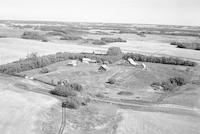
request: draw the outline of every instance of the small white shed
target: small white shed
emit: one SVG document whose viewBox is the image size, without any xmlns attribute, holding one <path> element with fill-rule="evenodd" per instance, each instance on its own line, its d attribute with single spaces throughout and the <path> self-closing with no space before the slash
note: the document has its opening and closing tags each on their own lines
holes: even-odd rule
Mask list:
<svg viewBox="0 0 200 134">
<path fill-rule="evenodd" d="M 72 60 L 68 61 L 67 65 L 70 66 L 77 66 L 77 60 Z"/>
<path fill-rule="evenodd" d="M 134 66 L 138 66 L 139 64 L 132 59 L 133 58 L 128 58 L 129 63 Z"/>
</svg>

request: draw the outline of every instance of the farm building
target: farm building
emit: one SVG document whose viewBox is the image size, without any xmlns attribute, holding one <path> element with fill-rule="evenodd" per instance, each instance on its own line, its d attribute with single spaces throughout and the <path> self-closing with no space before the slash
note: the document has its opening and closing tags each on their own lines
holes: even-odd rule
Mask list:
<svg viewBox="0 0 200 134">
<path fill-rule="evenodd" d="M 98 70 L 99 71 L 108 71 L 109 69 L 110 68 L 106 65 L 104 64 L 100 66 Z"/>
<path fill-rule="evenodd" d="M 145 37 L 145 32 L 143 31 L 138 31 L 137 34 L 138 35 L 142 37 Z"/>
<path fill-rule="evenodd" d="M 90 63 L 96 63 L 98 61 L 87 58 L 82 58 L 82 62 L 85 63 L 89 64 Z"/>
<path fill-rule="evenodd" d="M 68 61 L 67 65 L 70 66 L 77 66 L 77 60 L 72 60 Z"/>
<path fill-rule="evenodd" d="M 100 50 L 96 50 L 92 52 L 96 55 L 106 55 L 107 54 L 106 51 Z"/>
<path fill-rule="evenodd" d="M 147 66 L 143 63 L 142 62 L 142 66 L 144 70 L 147 70 Z"/>
<path fill-rule="evenodd" d="M 128 58 L 128 62 L 132 65 L 134 66 L 138 66 L 139 64 L 135 62 L 132 58 Z"/>
</svg>

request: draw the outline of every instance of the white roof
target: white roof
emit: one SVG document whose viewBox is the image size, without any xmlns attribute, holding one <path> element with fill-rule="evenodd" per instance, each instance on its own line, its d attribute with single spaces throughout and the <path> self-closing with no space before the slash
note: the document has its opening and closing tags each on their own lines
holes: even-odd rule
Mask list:
<svg viewBox="0 0 200 134">
<path fill-rule="evenodd" d="M 143 69 L 147 69 L 146 65 L 143 63 L 142 62 Z"/>
<path fill-rule="evenodd" d="M 104 64 L 100 66 L 107 70 L 109 69 L 107 65 L 105 64 Z"/>
<path fill-rule="evenodd" d="M 132 58 L 128 58 L 128 60 L 130 63 L 131 64 L 135 66 L 139 64 L 135 62 Z"/>
<path fill-rule="evenodd" d="M 68 64 L 77 64 L 77 61 L 75 60 L 72 60 L 68 61 Z"/>
<path fill-rule="evenodd" d="M 82 61 L 91 61 L 91 59 L 87 58 L 82 58 Z"/>
</svg>

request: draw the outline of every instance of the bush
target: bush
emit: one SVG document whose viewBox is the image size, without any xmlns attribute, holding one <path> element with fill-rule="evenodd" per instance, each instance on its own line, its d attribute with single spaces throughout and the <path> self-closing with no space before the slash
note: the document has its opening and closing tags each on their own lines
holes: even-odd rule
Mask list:
<svg viewBox="0 0 200 134">
<path fill-rule="evenodd" d="M 55 31 L 50 31 L 52 32 L 49 32 L 45 35 L 56 36 L 63 36 L 65 34 L 63 32 Z"/>
<path fill-rule="evenodd" d="M 116 83 L 116 79 L 112 78 L 109 78 L 107 83 L 111 84 L 115 84 Z"/>
<path fill-rule="evenodd" d="M 116 94 L 121 95 L 129 96 L 133 95 L 133 93 L 126 91 L 121 91 Z"/>
<path fill-rule="evenodd" d="M 81 102 L 78 97 L 74 97 L 70 96 L 69 97 L 68 96 L 64 102 L 62 102 L 62 107 L 64 107 L 72 109 L 78 109 L 80 107 L 81 103 Z"/>
<path fill-rule="evenodd" d="M 109 48 L 108 49 L 107 54 L 111 56 L 115 56 L 122 55 L 122 52 L 120 48 L 118 47 L 111 47 Z"/>
<path fill-rule="evenodd" d="M 176 45 L 178 49 L 179 48 L 192 49 L 196 50 L 200 50 L 200 43 L 189 43 L 175 42 L 171 42 L 171 45 Z"/>
<path fill-rule="evenodd" d="M 41 73 L 48 73 L 49 72 L 48 68 L 42 68 L 40 72 Z"/>
<path fill-rule="evenodd" d="M 99 40 L 94 40 L 93 39 L 92 44 L 97 45 L 106 45 L 106 42 Z"/>
<path fill-rule="evenodd" d="M 76 96 L 77 94 L 77 92 L 79 92 L 83 90 L 83 89 L 82 85 L 75 83 L 69 83 L 65 81 L 66 82 L 61 83 L 63 82 L 59 82 L 58 85 L 56 85 L 55 89 L 50 91 L 50 93 L 56 95 L 65 97 L 72 96 Z"/>
<path fill-rule="evenodd" d="M 79 83 L 75 83 L 69 84 L 68 82 L 68 87 L 69 85 L 71 89 L 75 91 L 78 91 L 79 92 L 83 90 L 83 89 L 82 85 L 78 84 Z"/>
<path fill-rule="evenodd" d="M 108 37 L 103 37 L 105 38 L 101 38 L 101 41 L 108 43 L 121 42 L 125 42 L 127 41 L 120 38 L 116 38 Z"/>
<path fill-rule="evenodd" d="M 78 40 L 83 38 L 76 36 L 68 36 L 66 35 L 62 37 L 61 36 L 60 40 Z"/>
<path fill-rule="evenodd" d="M 171 42 L 170 45 L 180 45 L 182 43 L 178 42 Z"/>
<path fill-rule="evenodd" d="M 54 88 L 56 89 L 51 90 L 50 93 L 56 95 L 64 97 L 72 96 L 76 96 L 78 94 L 76 92 L 67 86 L 59 85 L 58 85 Z"/>
<path fill-rule="evenodd" d="M 163 90 L 166 91 L 171 91 L 175 88 L 179 86 L 185 85 L 187 83 L 185 79 L 180 77 L 173 77 L 175 78 L 171 78 L 166 81 L 159 82 L 155 82 L 151 84 L 152 88 L 154 86 L 159 86 L 163 87 Z"/>
<path fill-rule="evenodd" d="M 47 39 L 43 36 L 38 33 L 39 32 L 33 32 L 27 31 L 23 33 L 21 37 L 21 38 L 26 39 L 30 39 L 43 41 L 47 42 Z"/>
</svg>

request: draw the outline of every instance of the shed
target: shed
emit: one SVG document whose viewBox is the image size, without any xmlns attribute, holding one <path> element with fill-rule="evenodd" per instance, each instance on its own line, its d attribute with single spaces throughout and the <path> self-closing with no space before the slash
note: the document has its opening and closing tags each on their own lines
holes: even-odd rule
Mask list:
<svg viewBox="0 0 200 134">
<path fill-rule="evenodd" d="M 96 63 L 98 61 L 87 58 L 82 58 L 82 62 L 85 63 L 89 64 L 90 63 Z"/>
<path fill-rule="evenodd" d="M 108 71 L 109 69 L 110 68 L 106 65 L 104 64 L 100 66 L 98 70 L 101 71 Z"/>
<path fill-rule="evenodd" d="M 82 58 L 82 62 L 85 63 L 89 63 L 91 60 L 92 59 L 86 58 Z"/>
<path fill-rule="evenodd" d="M 68 61 L 67 65 L 70 66 L 77 66 L 77 60 L 72 60 Z"/>
<path fill-rule="evenodd" d="M 137 34 L 138 35 L 142 37 L 145 37 L 145 32 L 143 31 L 138 31 Z"/>
<path fill-rule="evenodd" d="M 129 63 L 134 66 L 138 66 L 139 64 L 135 62 L 132 58 L 128 58 Z"/>
<path fill-rule="evenodd" d="M 147 68 L 145 64 L 143 63 L 142 62 L 142 66 L 144 70 L 147 70 Z"/>
</svg>

